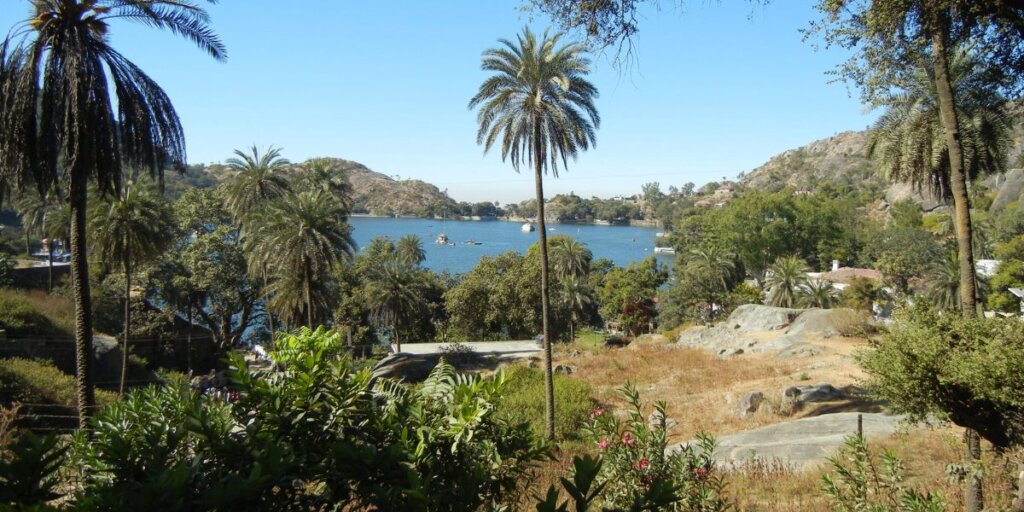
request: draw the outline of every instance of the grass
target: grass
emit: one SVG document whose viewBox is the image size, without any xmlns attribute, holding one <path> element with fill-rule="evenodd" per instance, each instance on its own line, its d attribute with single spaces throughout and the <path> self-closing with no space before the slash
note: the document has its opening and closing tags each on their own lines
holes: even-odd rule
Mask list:
<svg viewBox="0 0 1024 512">
<path fill-rule="evenodd" d="M 513 420 L 527 422 L 538 436 L 543 437 L 546 430 L 545 395 L 544 378 L 542 370 L 517 365 L 512 367 L 506 372 L 507 382 L 503 395 L 497 405 L 497 414 Z M 591 387 L 585 382 L 562 375 L 554 375 L 556 413 L 555 431 L 558 439 L 573 442 L 580 442 L 580 429 L 596 406 Z"/>
<path fill-rule="evenodd" d="M 71 336 L 74 331 L 74 307 L 69 299 L 39 291 L 5 289 L 0 289 L 0 328 L 8 330 L 8 335 L 21 336 L 57 336 L 62 337 Z"/>
<path fill-rule="evenodd" d="M 603 349 L 607 334 L 599 333 L 591 329 L 581 329 L 575 333 L 575 341 L 569 345 L 581 350 L 592 351 L 598 351 Z"/>
</svg>

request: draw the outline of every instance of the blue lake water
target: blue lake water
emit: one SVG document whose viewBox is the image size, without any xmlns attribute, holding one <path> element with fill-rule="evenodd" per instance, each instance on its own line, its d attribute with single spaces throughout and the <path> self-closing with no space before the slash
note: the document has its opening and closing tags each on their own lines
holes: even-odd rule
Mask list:
<svg viewBox="0 0 1024 512">
<path fill-rule="evenodd" d="M 537 232 L 522 232 L 521 223 L 500 221 L 447 221 L 424 219 L 353 217 L 349 221 L 353 228 L 353 237 L 361 250 L 375 237 L 386 236 L 394 240 L 409 234 L 418 236 L 422 241 L 427 257 L 424 266 L 438 272 L 446 270 L 453 273 L 469 272 L 481 257 L 492 256 L 511 250 L 523 253 L 533 244 L 537 242 Z M 548 236 L 563 234 L 572 236 L 586 244 L 593 254 L 594 259 L 608 258 L 620 267 L 652 256 L 657 228 L 625 226 L 607 226 L 564 224 L 548 224 Z M 434 243 L 440 233 L 445 233 L 454 245 L 442 245 Z M 673 256 L 657 255 L 664 262 Z M 467 244 L 468 240 L 479 241 L 480 245 Z"/>
</svg>

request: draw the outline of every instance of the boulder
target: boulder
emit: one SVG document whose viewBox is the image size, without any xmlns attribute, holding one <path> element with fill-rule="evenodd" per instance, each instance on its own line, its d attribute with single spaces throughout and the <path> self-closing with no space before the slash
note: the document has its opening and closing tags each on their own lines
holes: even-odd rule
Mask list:
<svg viewBox="0 0 1024 512">
<path fill-rule="evenodd" d="M 810 402 L 822 402 L 835 400 L 845 398 L 847 394 L 828 383 L 821 383 L 811 386 L 795 386 L 784 389 L 783 398 L 803 403 Z"/>
<path fill-rule="evenodd" d="M 726 327 L 736 332 L 751 332 L 780 330 L 790 325 L 804 310 L 767 306 L 756 304 L 748 304 L 737 307 L 725 322 Z"/>
<path fill-rule="evenodd" d="M 744 417 L 754 413 L 756 413 L 764 399 L 764 393 L 760 391 L 752 391 L 745 394 L 740 400 L 739 409 L 740 416 Z"/>
</svg>

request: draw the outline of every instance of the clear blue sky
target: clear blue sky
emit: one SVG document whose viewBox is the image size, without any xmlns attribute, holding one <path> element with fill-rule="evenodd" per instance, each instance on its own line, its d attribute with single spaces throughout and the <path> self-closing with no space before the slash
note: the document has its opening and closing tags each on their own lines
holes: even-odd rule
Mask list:
<svg viewBox="0 0 1024 512">
<path fill-rule="evenodd" d="M 358 161 L 377 171 L 434 183 L 457 200 L 514 202 L 533 196 L 531 175 L 516 175 L 495 151 L 485 156 L 475 140 L 475 115 L 465 105 L 486 75 L 479 68 L 480 54 L 502 37 L 511 38 L 526 24 L 541 32 L 550 21 L 521 12 L 519 0 L 372 1 L 298 0 L 224 0 L 209 7 L 214 27 L 228 47 L 228 62 L 215 62 L 182 38 L 125 22 L 112 27 L 112 42 L 167 90 L 185 126 L 190 163 L 208 163 L 226 160 L 237 147 L 276 145 L 294 162 L 315 156 L 334 156 Z M 662 189 L 692 181 L 698 185 L 751 170 L 776 154 L 843 131 L 864 129 L 874 118 L 842 84 L 830 84 L 825 73 L 846 57 L 842 51 L 816 52 L 798 33 L 815 17 L 811 0 L 780 0 L 763 7 L 737 0 L 688 0 L 682 10 L 666 0 L 660 11 L 647 10 L 637 38 L 638 60 L 630 70 L 616 70 L 608 57 L 595 58 L 592 80 L 601 93 L 597 105 L 602 117 L 596 148 L 582 155 L 559 179 L 546 180 L 546 195 L 572 191 L 584 197 L 638 193 L 643 182 L 660 181 Z M 0 27 L 9 27 L 28 12 L 28 0 L 1 0 Z"/>
</svg>

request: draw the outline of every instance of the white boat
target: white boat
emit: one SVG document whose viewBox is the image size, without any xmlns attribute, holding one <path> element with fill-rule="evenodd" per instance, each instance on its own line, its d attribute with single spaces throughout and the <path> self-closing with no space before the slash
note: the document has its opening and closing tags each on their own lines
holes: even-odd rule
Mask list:
<svg viewBox="0 0 1024 512">
<path fill-rule="evenodd" d="M 526 232 L 533 232 L 535 229 L 532 223 L 526 222 L 528 223 L 524 223 L 521 227 L 521 231 Z"/>
<path fill-rule="evenodd" d="M 657 254 L 661 254 L 674 255 L 676 250 L 672 247 L 655 247 L 654 249 L 654 253 Z"/>
<path fill-rule="evenodd" d="M 445 245 L 449 244 L 449 240 L 445 233 L 444 235 L 444 233 L 439 234 L 439 235 L 435 241 L 435 243 L 441 245 Z"/>
</svg>

